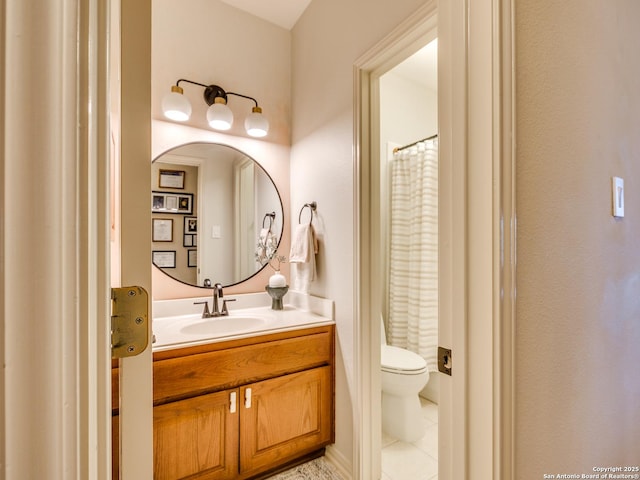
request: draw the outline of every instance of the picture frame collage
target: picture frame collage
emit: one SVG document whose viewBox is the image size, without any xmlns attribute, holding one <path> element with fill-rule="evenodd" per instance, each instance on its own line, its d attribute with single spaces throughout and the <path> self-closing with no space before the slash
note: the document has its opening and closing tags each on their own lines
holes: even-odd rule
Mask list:
<svg viewBox="0 0 640 480">
<path fill-rule="evenodd" d="M 159 169 L 158 187 L 164 189 L 171 189 L 176 191 L 167 191 L 153 190 L 151 194 L 151 208 L 152 214 L 183 215 L 183 238 L 182 246 L 187 249 L 187 267 L 197 267 L 197 217 L 193 215 L 193 194 L 179 191 L 185 189 L 185 171 L 181 170 Z M 152 242 L 174 243 L 174 219 L 153 216 L 152 221 Z M 166 249 L 168 250 L 152 250 L 152 261 L 158 268 L 176 268 L 176 250 Z"/>
</svg>

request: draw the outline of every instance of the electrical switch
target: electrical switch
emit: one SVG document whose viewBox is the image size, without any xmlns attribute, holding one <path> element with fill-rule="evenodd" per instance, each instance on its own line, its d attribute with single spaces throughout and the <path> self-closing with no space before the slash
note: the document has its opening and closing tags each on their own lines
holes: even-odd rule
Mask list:
<svg viewBox="0 0 640 480">
<path fill-rule="evenodd" d="M 614 217 L 624 217 L 624 180 L 619 177 L 612 177 L 612 193 L 613 213 L 612 213 Z"/>
</svg>

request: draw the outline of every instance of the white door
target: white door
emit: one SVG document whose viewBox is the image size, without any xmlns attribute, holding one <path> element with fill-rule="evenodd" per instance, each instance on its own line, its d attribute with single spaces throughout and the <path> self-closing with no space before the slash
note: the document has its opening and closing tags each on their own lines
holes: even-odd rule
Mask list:
<svg viewBox="0 0 640 480">
<path fill-rule="evenodd" d="M 121 130 L 118 108 L 112 118 L 117 133 L 122 132 L 122 175 L 140 182 L 138 186 L 123 184 L 122 263 L 122 284 L 140 284 L 150 291 L 149 220 L 149 200 L 150 114 L 149 105 L 151 0 L 122 0 L 122 24 L 119 15 L 120 0 L 61 0 L 54 3 L 14 0 L 3 3 L 0 25 L 3 35 L 0 74 L 3 87 L 1 122 L 3 154 L 0 169 L 3 180 L 2 220 L 3 278 L 12 278 L 0 297 L 4 315 L 2 356 L 5 366 L 2 381 L 3 400 L 2 473 L 11 478 L 84 478 L 108 480 L 110 416 L 109 247 L 111 228 L 109 205 L 108 171 L 110 93 L 117 102 L 121 75 L 123 109 Z M 150 382 L 150 360 L 149 354 L 122 362 L 122 411 L 129 418 L 123 422 L 122 436 L 124 479 L 152 479 L 151 460 Z M 108 66 L 121 65 L 118 53 L 115 62 L 107 60 L 111 29 L 121 25 L 123 34 L 122 70 L 115 69 L 116 81 L 108 82 Z M 41 78 L 47 78 L 35 96 L 30 85 Z M 127 228 L 130 217 L 143 226 Z M 35 122 L 33 112 L 42 113 Z M 109 22 L 111 6 L 115 13 Z"/>
<path fill-rule="evenodd" d="M 510 0 L 479 0 L 472 3 L 439 1 L 439 87 L 440 157 L 440 184 L 446 186 L 447 195 L 440 204 L 440 265 L 442 293 L 440 304 L 440 345 L 452 349 L 452 375 L 441 390 L 443 408 L 451 407 L 451 412 L 443 412 L 446 424 L 440 421 L 440 480 L 473 478 L 496 479 L 513 478 L 512 411 L 512 348 L 515 253 L 515 227 L 514 194 L 512 92 L 513 84 L 512 31 L 512 5 Z"/>
<path fill-rule="evenodd" d="M 113 115 L 112 125 L 116 156 L 115 185 L 120 187 L 115 202 L 120 216 L 116 235 L 119 245 L 114 256 L 117 262 L 119 256 L 120 286 L 141 286 L 147 291 L 151 300 L 151 135 L 150 81 L 151 75 L 151 0 L 116 0 L 112 5 L 112 74 L 111 89 Z M 152 479 L 153 475 L 151 329 L 151 311 L 149 306 L 149 346 L 142 354 L 119 360 L 119 440 L 120 480 Z"/>
</svg>

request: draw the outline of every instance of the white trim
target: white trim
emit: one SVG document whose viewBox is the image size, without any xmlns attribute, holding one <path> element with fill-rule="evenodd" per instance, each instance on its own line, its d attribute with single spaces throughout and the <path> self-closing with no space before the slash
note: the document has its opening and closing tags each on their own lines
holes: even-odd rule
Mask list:
<svg viewBox="0 0 640 480">
<path fill-rule="evenodd" d="M 7 228 L 4 213 L 7 207 L 7 201 L 3 193 L 0 197 L 0 260 L 0 296 L 0 334 L 0 361 L 6 366 L 5 343 L 6 314 L 5 299 L 6 292 L 5 277 L 6 279 L 4 258 L 5 252 L 5 232 Z M 6 59 L 6 48 L 4 42 L 0 52 L 0 96 L 0 153 L 0 185 L 5 185 L 6 181 L 5 171 L 6 147 L 5 139 L 6 135 L 6 123 L 5 97 L 7 90 L 5 81 L 7 68 Z M 0 412 L 4 412 L 0 417 L 0 465 L 2 469 L 0 473 L 0 479 L 5 477 L 4 471 L 6 463 L 6 422 L 5 417 L 7 409 L 5 405 L 6 393 L 6 387 L 5 368 L 0 373 Z M 6 0 L 3 0 L 0 4 L 0 38 L 6 39 Z"/>
<path fill-rule="evenodd" d="M 495 255 L 504 257 L 501 271 L 498 267 L 494 275 L 499 280 L 494 290 L 494 303 L 502 305 L 493 322 L 501 327 L 494 329 L 499 355 L 494 357 L 495 374 L 499 381 L 494 391 L 497 400 L 494 404 L 495 429 L 498 434 L 493 451 L 503 453 L 494 457 L 494 464 L 496 468 L 495 478 L 515 478 L 515 332 L 516 310 L 516 253 L 517 241 L 516 206 L 516 155 L 515 100 L 515 9 L 514 0 L 494 0 L 494 25 L 498 26 L 500 35 L 495 35 L 493 48 L 497 59 L 493 75 L 498 80 L 494 85 L 494 110 L 499 112 L 499 119 L 493 127 L 496 133 L 494 157 L 494 169 L 499 172 L 497 180 L 499 187 L 495 200 L 494 223 L 494 237 L 502 239 L 499 245 L 494 242 Z"/>
<path fill-rule="evenodd" d="M 108 261 L 107 211 L 108 148 L 106 96 L 106 53 L 107 25 L 106 0 L 62 0 L 44 11 L 40 3 L 27 0 L 3 1 L 3 85 L 11 85 L 10 96 L 3 97 L 3 206 L 8 198 L 17 209 L 3 211 L 3 277 L 12 279 L 2 285 L 4 352 L 4 434 L 2 478 L 110 478 L 110 404 L 110 381 Z M 32 112 L 42 113 L 34 123 Z"/>
<path fill-rule="evenodd" d="M 335 448 L 330 444 L 325 451 L 325 456 L 326 460 L 332 464 L 336 469 L 343 480 L 353 480 L 351 469 L 352 470 L 351 462 L 346 459 L 339 450 Z"/>
<path fill-rule="evenodd" d="M 454 413 L 452 423 L 444 426 L 449 445 L 442 445 L 439 478 L 446 480 L 476 477 L 497 479 L 513 477 L 514 457 L 513 432 L 513 347 L 515 298 L 515 184 L 513 74 L 513 0 L 482 0 L 470 9 L 469 0 L 458 2 L 438 2 L 438 34 L 443 60 L 439 61 L 439 85 L 448 85 L 439 104 L 441 170 L 441 182 L 447 182 L 451 197 L 443 202 L 441 235 L 448 236 L 448 246 L 441 251 L 443 292 L 441 315 L 450 319 L 439 344 L 454 348 L 454 376 L 444 379 L 446 394 L 441 403 L 449 402 Z M 432 4 L 427 4 L 390 35 L 356 62 L 354 74 L 355 113 L 355 201 L 357 218 L 355 236 L 356 276 L 356 336 L 355 355 L 356 377 L 355 446 L 355 478 L 379 478 L 380 473 L 372 465 L 379 447 L 378 421 L 379 363 L 374 346 L 379 343 L 379 328 L 362 319 L 377 318 L 372 310 L 379 286 L 375 284 L 379 243 L 371 218 L 380 206 L 371 186 L 379 180 L 370 159 L 378 154 L 375 102 L 370 101 L 376 95 L 372 72 L 384 70 L 401 55 L 401 44 L 415 42 Z"/>
<path fill-rule="evenodd" d="M 379 479 L 381 475 L 380 451 L 381 447 L 380 362 L 380 324 L 362 319 L 380 319 L 380 305 L 372 300 L 380 297 L 381 262 L 372 257 L 380 253 L 380 233 L 374 218 L 379 209 L 379 196 L 372 194 L 371 186 L 379 184 L 379 166 L 370 159 L 379 157 L 379 126 L 370 120 L 378 117 L 377 102 L 370 102 L 371 97 L 377 97 L 378 77 L 427 43 L 425 39 L 433 36 L 437 21 L 436 17 L 437 1 L 430 1 L 419 9 L 385 38 L 354 63 L 354 184 L 355 199 L 354 248 L 356 272 L 354 271 L 356 299 L 354 303 L 354 315 L 356 327 L 354 343 L 354 356 L 356 399 L 354 407 L 354 479 Z"/>
<path fill-rule="evenodd" d="M 96 283 L 88 288 L 92 304 L 85 318 L 93 317 L 92 327 L 87 331 L 90 361 L 87 365 L 94 365 L 96 372 L 88 372 L 88 394 L 90 398 L 89 437 L 85 443 L 89 460 L 89 467 L 85 478 L 94 478 L 98 480 L 110 480 L 112 476 L 111 356 L 110 291 L 111 258 L 110 253 L 110 152 L 111 146 L 109 104 L 109 78 L 110 74 L 109 45 L 111 13 L 110 0 L 98 0 L 92 2 L 91 26 L 86 45 L 86 61 L 92 66 L 89 93 L 92 107 L 89 112 L 90 119 L 87 123 L 90 127 L 87 157 L 95 157 L 93 175 L 85 186 L 89 209 L 89 218 L 91 222 L 92 238 L 88 243 L 89 248 L 86 259 L 92 276 L 96 278 Z M 81 112 L 85 103 L 79 98 Z M 91 421 L 94 415 L 96 419 L 95 425 Z"/>
</svg>

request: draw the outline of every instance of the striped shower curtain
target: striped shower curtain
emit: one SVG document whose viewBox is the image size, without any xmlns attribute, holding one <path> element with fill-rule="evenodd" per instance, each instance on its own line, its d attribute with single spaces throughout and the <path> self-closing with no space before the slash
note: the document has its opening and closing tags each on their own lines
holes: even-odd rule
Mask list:
<svg viewBox="0 0 640 480">
<path fill-rule="evenodd" d="M 387 331 L 388 343 L 417 353 L 426 359 L 430 371 L 437 371 L 438 311 L 438 145 L 436 139 L 419 143 L 415 146 L 396 152 L 389 171 L 391 177 L 390 200 L 389 305 Z"/>
</svg>

